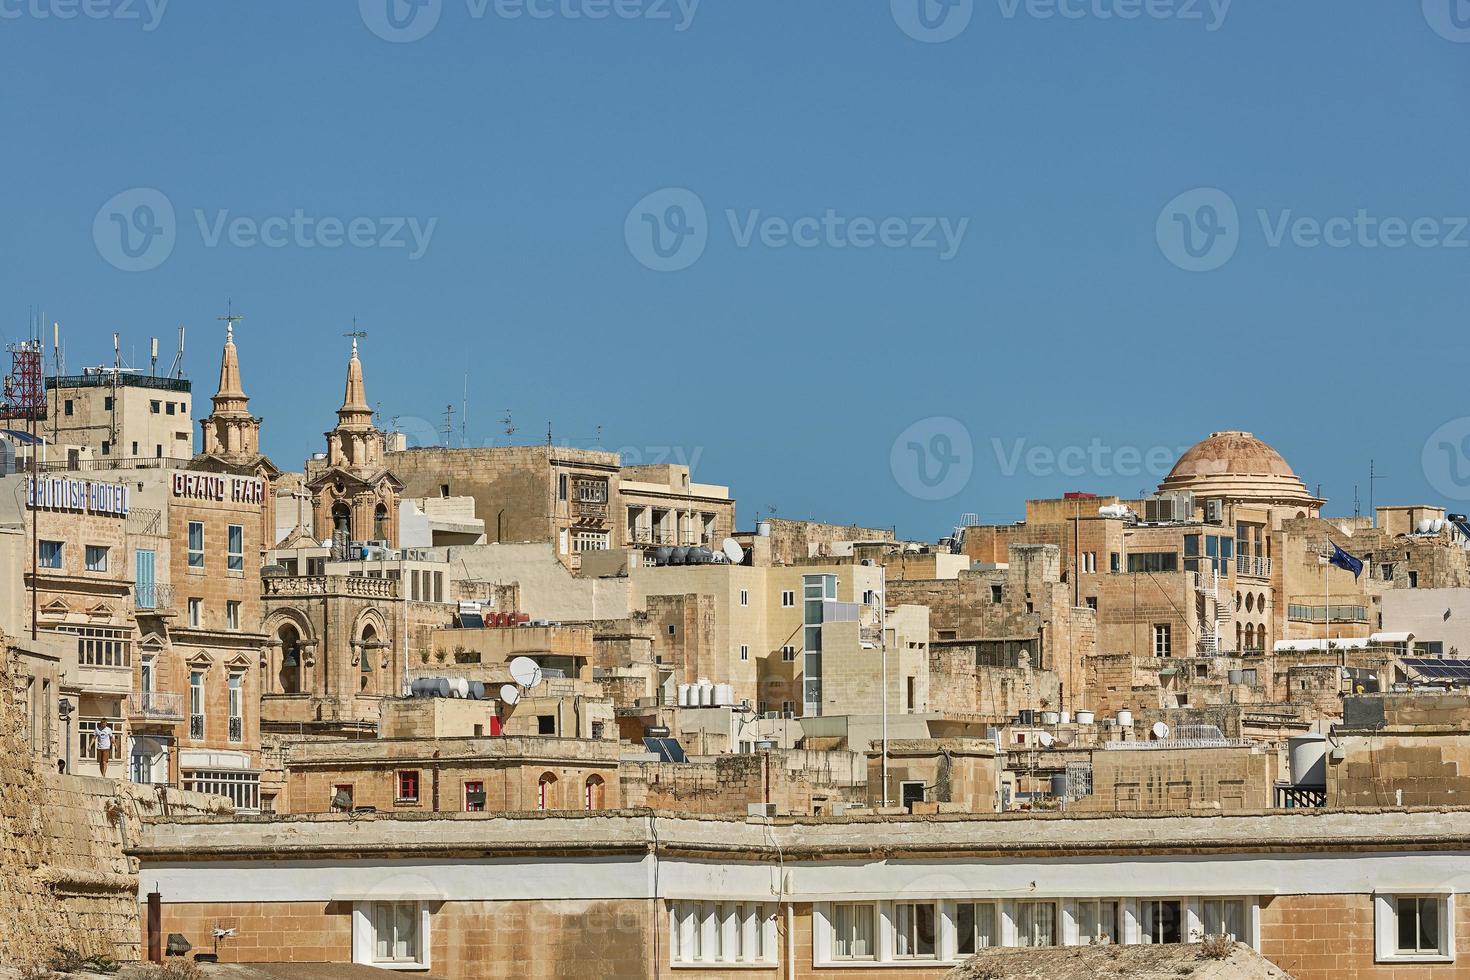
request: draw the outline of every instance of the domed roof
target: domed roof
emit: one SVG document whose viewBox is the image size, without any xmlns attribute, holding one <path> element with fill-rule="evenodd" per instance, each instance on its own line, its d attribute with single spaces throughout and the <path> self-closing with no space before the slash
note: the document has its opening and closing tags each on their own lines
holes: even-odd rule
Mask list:
<svg viewBox="0 0 1470 980">
<path fill-rule="evenodd" d="M 1233 500 L 1315 507 L 1322 503 L 1309 494 L 1304 485 L 1280 453 L 1247 431 L 1223 431 L 1214 433 L 1185 452 L 1158 488 L 1161 492 L 1189 490 L 1202 497 L 1216 497 Z"/>
<path fill-rule="evenodd" d="M 1296 479 L 1296 474 L 1277 451 L 1248 432 L 1240 431 L 1213 432 L 1209 438 L 1193 446 L 1179 458 L 1165 482 L 1183 478 L 1228 475 L 1265 475 Z"/>
</svg>

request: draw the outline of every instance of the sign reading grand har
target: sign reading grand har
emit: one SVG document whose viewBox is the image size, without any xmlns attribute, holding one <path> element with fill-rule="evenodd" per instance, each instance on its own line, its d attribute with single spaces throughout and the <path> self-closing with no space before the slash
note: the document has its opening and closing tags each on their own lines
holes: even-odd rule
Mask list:
<svg viewBox="0 0 1470 980">
<path fill-rule="evenodd" d="M 173 497 L 198 500 L 258 504 L 263 502 L 265 494 L 264 482 L 260 479 L 244 477 L 229 477 L 217 475 L 186 472 L 174 472 L 172 479 Z"/>
<path fill-rule="evenodd" d="M 128 486 L 67 478 L 52 478 L 40 479 L 28 478 L 26 506 L 30 509 L 119 517 L 125 517 L 129 514 L 131 494 Z"/>
</svg>

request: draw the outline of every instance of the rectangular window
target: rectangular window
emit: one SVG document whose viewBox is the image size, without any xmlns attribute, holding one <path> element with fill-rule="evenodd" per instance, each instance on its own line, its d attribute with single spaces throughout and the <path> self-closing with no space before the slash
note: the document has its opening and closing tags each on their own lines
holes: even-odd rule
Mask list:
<svg viewBox="0 0 1470 980">
<path fill-rule="evenodd" d="M 243 674 L 233 673 L 227 679 L 228 693 L 228 737 L 230 742 L 242 742 L 244 733 L 243 728 Z"/>
<path fill-rule="evenodd" d="M 1018 901 L 1015 905 L 1016 942 L 1018 946 L 1033 947 L 1047 947 L 1056 945 L 1056 905 L 1051 901 Z"/>
<path fill-rule="evenodd" d="M 57 569 L 63 568 L 63 560 L 64 546 L 62 542 L 44 540 L 39 542 L 40 562 L 40 567 L 44 568 Z"/>
<path fill-rule="evenodd" d="M 202 522 L 190 521 L 187 528 L 188 567 L 192 569 L 203 569 L 205 565 L 204 546 L 204 526 Z"/>
<path fill-rule="evenodd" d="M 243 525 L 228 525 L 227 532 L 227 569 L 231 571 L 244 571 L 244 556 Z"/>
<path fill-rule="evenodd" d="M 105 572 L 108 568 L 108 554 L 109 550 L 106 546 L 88 545 L 85 548 L 85 564 L 86 570 L 92 572 Z"/>
<path fill-rule="evenodd" d="M 1178 570 L 1178 554 L 1173 552 L 1162 552 L 1156 553 L 1141 552 L 1127 554 L 1127 569 L 1130 573 L 1137 572 L 1172 572 Z"/>
<path fill-rule="evenodd" d="M 1176 944 L 1182 942 L 1182 919 L 1180 902 L 1176 900 L 1147 900 L 1139 902 L 1140 941 L 1145 944 Z"/>
<path fill-rule="evenodd" d="M 832 907 L 833 959 L 851 960 L 860 959 L 873 959 L 876 953 L 875 936 L 875 907 L 870 904 L 837 904 Z"/>
<path fill-rule="evenodd" d="M 205 673 L 199 669 L 190 672 L 189 692 L 190 710 L 190 738 L 195 739 L 203 739 L 205 732 Z"/>
<path fill-rule="evenodd" d="M 793 662 L 797 660 L 798 650 L 794 645 L 785 645 L 781 648 L 782 658 L 783 662 Z"/>
<path fill-rule="evenodd" d="M 971 955 L 983 949 L 998 945 L 999 937 L 997 926 L 996 906 L 992 903 L 960 903 L 956 908 L 956 930 L 957 952 L 962 955 Z"/>
<path fill-rule="evenodd" d="M 464 783 L 464 812 L 485 812 L 486 799 L 483 781 L 470 781 Z"/>
<path fill-rule="evenodd" d="M 1438 955 L 1441 950 L 1441 931 L 1440 898 L 1435 896 L 1399 896 L 1394 899 L 1396 914 L 1396 935 L 1395 952 L 1399 955 L 1415 956 L 1424 955 Z"/>
<path fill-rule="evenodd" d="M 682 901 L 668 904 L 670 962 L 674 964 L 720 963 L 765 964 L 773 962 L 775 947 L 774 923 L 770 907 L 756 903 L 721 903 Z"/>
<path fill-rule="evenodd" d="M 235 600 L 229 600 L 226 604 L 226 624 L 228 629 L 233 630 L 240 630 L 240 602 Z"/>
<path fill-rule="evenodd" d="M 796 606 L 795 593 L 793 590 L 784 590 L 781 594 L 781 606 L 784 608 L 792 608 Z"/>
<path fill-rule="evenodd" d="M 74 414 L 74 402 L 71 398 L 64 401 L 64 415 L 69 417 Z"/>
<path fill-rule="evenodd" d="M 741 661 L 749 661 L 749 646 L 744 644 L 740 645 L 740 657 Z"/>
<path fill-rule="evenodd" d="M 166 415 L 172 415 L 176 414 L 176 403 L 171 401 L 166 403 Z"/>
<path fill-rule="evenodd" d="M 187 601 L 188 625 L 196 628 L 201 626 L 202 620 L 202 599 L 190 597 Z"/>
<path fill-rule="evenodd" d="M 350 812 L 353 808 L 354 788 L 353 784 L 334 784 L 330 802 L 330 807 L 333 812 Z"/>
<path fill-rule="evenodd" d="M 739 595 L 740 605 L 743 607 L 748 607 L 749 603 L 749 592 L 745 589 L 741 589 Z"/>
<path fill-rule="evenodd" d="M 419 802 L 420 791 L 419 770 L 400 770 L 396 772 L 395 789 L 395 802 L 402 803 L 414 804 Z"/>
<path fill-rule="evenodd" d="M 1079 942 L 1083 944 L 1090 944 L 1096 942 L 1119 943 L 1117 927 L 1117 902 L 1102 900 L 1084 900 L 1077 903 L 1076 912 Z"/>
<path fill-rule="evenodd" d="M 152 400 L 150 403 L 150 412 L 153 414 L 160 414 L 161 402 L 158 400 Z"/>
<path fill-rule="evenodd" d="M 936 954 L 937 918 L 935 905 L 927 903 L 898 903 L 894 908 L 894 921 L 895 933 L 894 954 L 896 958 L 907 959 L 934 958 Z"/>
<path fill-rule="evenodd" d="M 419 964 L 422 960 L 421 912 L 417 903 L 409 902 L 371 902 L 372 951 L 371 963 L 382 965 Z"/>
<path fill-rule="evenodd" d="M 1205 935 L 1224 935 L 1236 940 L 1244 942 L 1249 941 L 1246 926 L 1246 903 L 1239 899 L 1206 899 L 1201 904 L 1202 925 Z"/>
<path fill-rule="evenodd" d="M 1154 624 L 1153 629 L 1153 655 L 1157 657 L 1171 657 L 1171 624 Z"/>
<path fill-rule="evenodd" d="M 993 583 L 990 587 L 991 600 L 992 604 L 1001 604 L 1003 600 L 1003 586 Z"/>
</svg>

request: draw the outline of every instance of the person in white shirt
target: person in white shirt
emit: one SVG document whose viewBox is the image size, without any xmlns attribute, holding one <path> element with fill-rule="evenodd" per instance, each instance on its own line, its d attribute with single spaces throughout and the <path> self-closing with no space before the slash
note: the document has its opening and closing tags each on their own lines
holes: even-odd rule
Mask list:
<svg viewBox="0 0 1470 980">
<path fill-rule="evenodd" d="M 100 774 L 103 778 L 107 778 L 107 771 L 113 748 L 114 734 L 109 722 L 104 720 L 95 731 L 95 735 L 97 758 Z"/>
</svg>

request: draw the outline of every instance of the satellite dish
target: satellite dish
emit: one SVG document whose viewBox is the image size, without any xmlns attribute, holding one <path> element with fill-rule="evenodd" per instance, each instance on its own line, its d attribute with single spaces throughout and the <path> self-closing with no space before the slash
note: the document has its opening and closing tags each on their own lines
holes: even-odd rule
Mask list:
<svg viewBox="0 0 1470 980">
<path fill-rule="evenodd" d="M 507 684 L 500 687 L 500 698 L 502 702 L 508 705 L 513 705 L 517 703 L 521 697 L 519 689 L 515 685 Z"/>
<path fill-rule="evenodd" d="M 510 672 L 514 681 L 523 688 L 533 688 L 539 685 L 542 679 L 541 669 L 535 661 L 526 657 L 517 657 L 510 664 Z"/>
<path fill-rule="evenodd" d="M 721 550 L 730 563 L 738 565 L 743 563 L 745 555 L 744 549 L 732 538 L 727 538 L 723 541 Z"/>
<path fill-rule="evenodd" d="M 1054 742 L 1054 737 L 1049 733 L 1043 731 L 1038 733 L 1038 743 L 1044 748 L 1048 748 L 1052 746 Z"/>
<path fill-rule="evenodd" d="M 1166 739 L 1170 732 L 1169 726 L 1165 723 L 1161 721 L 1155 723 L 1152 727 L 1152 732 L 1155 738 L 1161 740 Z"/>
</svg>

